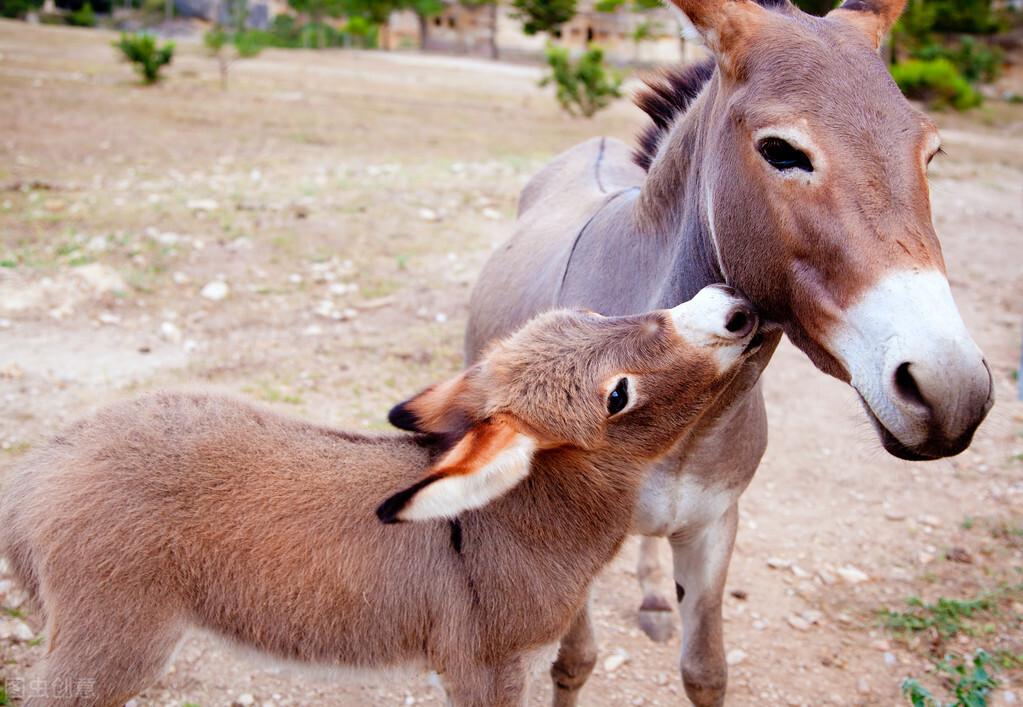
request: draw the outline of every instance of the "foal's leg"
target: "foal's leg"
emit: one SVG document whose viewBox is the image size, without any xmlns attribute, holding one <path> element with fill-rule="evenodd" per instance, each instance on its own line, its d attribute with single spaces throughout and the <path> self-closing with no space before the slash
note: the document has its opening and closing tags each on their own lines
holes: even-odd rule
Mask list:
<svg viewBox="0 0 1023 707">
<path fill-rule="evenodd" d="M 587 601 L 576 615 L 568 631 L 561 640 L 558 656 L 551 668 L 551 674 L 554 684 L 553 707 L 574 707 L 577 703 L 579 692 L 594 669 L 597 657 L 597 650 Z"/>
<path fill-rule="evenodd" d="M 673 554 L 674 573 L 683 625 L 681 671 L 686 693 L 696 707 L 718 707 L 724 703 L 727 675 L 722 626 L 722 597 L 736 532 L 738 513 L 737 506 L 733 505 L 716 521 L 709 524 L 696 536 L 685 537 L 681 535 L 670 538 Z"/>
<path fill-rule="evenodd" d="M 452 666 L 443 676 L 449 707 L 526 707 L 527 681 L 528 676 L 521 659 L 493 666 L 467 665 Z"/>
<path fill-rule="evenodd" d="M 142 615 L 131 612 L 132 602 L 113 598 L 110 607 L 95 606 L 95 610 L 84 613 L 68 611 L 66 617 L 50 612 L 47 630 L 49 640 L 48 653 L 33 672 L 24 707 L 118 707 L 159 679 L 183 633 L 183 628 L 174 618 L 155 611 Z"/>
<path fill-rule="evenodd" d="M 660 537 L 642 536 L 640 542 L 637 576 L 641 586 L 643 597 L 639 612 L 639 626 L 650 639 L 659 642 L 665 642 L 674 636 L 676 624 L 671 603 L 660 590 L 663 576 L 659 553 Z"/>
</svg>

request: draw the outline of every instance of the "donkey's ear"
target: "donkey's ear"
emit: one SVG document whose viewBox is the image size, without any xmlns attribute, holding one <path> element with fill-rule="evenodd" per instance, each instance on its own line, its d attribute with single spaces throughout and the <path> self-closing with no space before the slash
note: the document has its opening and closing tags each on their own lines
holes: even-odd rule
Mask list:
<svg viewBox="0 0 1023 707">
<path fill-rule="evenodd" d="M 826 17 L 852 25 L 864 32 L 872 43 L 875 49 L 879 48 L 885 36 L 901 15 L 906 4 L 906 0 L 845 0 L 842 5 L 829 13 Z"/>
<path fill-rule="evenodd" d="M 459 442 L 432 467 L 426 477 L 384 501 L 377 509 L 378 518 L 385 523 L 455 517 L 464 511 L 481 507 L 501 496 L 519 483 L 528 475 L 536 445 L 535 439 L 520 431 L 512 419 L 505 415 L 472 426 Z"/>
<path fill-rule="evenodd" d="M 455 377 L 430 387 L 413 397 L 393 407 L 388 415 L 388 421 L 397 428 L 412 432 L 442 435 L 460 434 L 467 425 L 465 411 L 466 382 L 469 372 L 464 372 Z"/>
<path fill-rule="evenodd" d="M 751 0 L 670 0 L 672 5 L 683 12 L 701 36 L 707 46 L 714 54 L 720 66 L 727 71 L 737 64 L 738 55 L 747 44 L 748 38 L 755 33 L 766 18 L 767 11 Z"/>
</svg>

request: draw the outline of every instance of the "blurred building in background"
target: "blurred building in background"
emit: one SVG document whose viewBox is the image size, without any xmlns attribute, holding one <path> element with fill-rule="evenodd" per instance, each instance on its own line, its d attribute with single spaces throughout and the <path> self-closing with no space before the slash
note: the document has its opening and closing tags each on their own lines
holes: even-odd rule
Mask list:
<svg viewBox="0 0 1023 707">
<path fill-rule="evenodd" d="M 433 17 L 421 18 L 411 12 L 396 12 L 391 17 L 387 39 L 389 49 L 420 47 L 426 50 L 485 57 L 493 56 L 494 43 L 499 56 L 504 59 L 519 59 L 541 57 L 548 39 L 546 35 L 526 35 L 522 29 L 522 24 L 509 4 L 468 6 L 454 0 L 446 0 L 444 11 Z M 694 60 L 703 56 L 704 50 L 698 42 L 684 39 L 677 16 L 665 7 L 639 13 L 623 9 L 613 12 L 596 11 L 594 0 L 581 0 L 577 14 L 557 32 L 553 39 L 558 43 L 580 51 L 592 43 L 601 46 L 609 60 L 618 63 L 656 63 Z"/>
</svg>

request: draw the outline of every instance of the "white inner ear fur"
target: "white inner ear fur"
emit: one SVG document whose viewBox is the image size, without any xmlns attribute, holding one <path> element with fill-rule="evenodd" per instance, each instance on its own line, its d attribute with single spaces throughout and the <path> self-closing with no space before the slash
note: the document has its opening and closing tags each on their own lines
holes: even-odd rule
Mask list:
<svg viewBox="0 0 1023 707">
<path fill-rule="evenodd" d="M 810 160 L 814 171 L 810 172 L 795 168 L 782 171 L 771 168 L 778 178 L 798 181 L 808 185 L 820 183 L 822 172 L 828 167 L 823 151 L 819 149 L 807 130 L 800 126 L 792 125 L 773 125 L 756 130 L 753 134 L 754 145 L 767 138 L 776 138 L 786 141 L 794 147 L 806 153 Z"/>
<path fill-rule="evenodd" d="M 465 511 L 482 507 L 509 491 L 528 475 L 533 456 L 537 445 L 531 437 L 520 433 L 491 462 L 471 473 L 444 477 L 423 488 L 415 494 L 398 516 L 401 520 L 418 521 L 442 518 L 453 518 Z"/>
</svg>

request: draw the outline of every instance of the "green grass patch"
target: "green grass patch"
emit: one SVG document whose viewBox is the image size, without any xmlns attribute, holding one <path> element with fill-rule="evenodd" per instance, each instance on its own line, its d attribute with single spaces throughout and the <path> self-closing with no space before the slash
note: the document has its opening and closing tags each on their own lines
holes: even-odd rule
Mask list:
<svg viewBox="0 0 1023 707">
<path fill-rule="evenodd" d="M 255 396 L 266 402 L 273 403 L 282 403 L 294 405 L 299 405 L 304 402 L 303 398 L 296 393 L 286 391 L 267 383 L 260 383 L 260 384 L 248 386 L 242 389 L 247 393 Z"/>
<path fill-rule="evenodd" d="M 10 443 L 4 451 L 11 456 L 19 456 L 27 452 L 31 447 L 31 443 L 25 440 L 19 440 Z"/>
<path fill-rule="evenodd" d="M 918 632 L 936 628 L 943 637 L 950 637 L 970 629 L 966 622 L 978 613 L 990 611 L 995 605 L 994 599 L 988 595 L 983 595 L 969 601 L 941 597 L 935 603 L 926 603 L 918 597 L 910 597 L 905 601 L 911 610 L 905 611 L 894 611 L 887 609 L 881 611 L 882 620 L 887 628 L 897 633 Z"/>
<path fill-rule="evenodd" d="M 961 656 L 948 655 L 937 666 L 937 672 L 946 678 L 955 699 L 951 702 L 945 702 L 937 698 L 916 679 L 908 677 L 902 684 L 903 693 L 914 707 L 987 707 L 989 694 L 999 684 L 993 673 L 997 668 L 990 654 L 979 649 L 970 660 Z"/>
<path fill-rule="evenodd" d="M 900 611 L 884 608 L 879 613 L 882 624 L 897 635 L 904 636 L 934 629 L 943 641 L 959 634 L 972 635 L 997 633 L 997 627 L 990 619 L 1000 614 L 1002 602 L 1018 601 L 1023 595 L 1023 584 L 1010 585 L 1005 584 L 993 590 L 983 592 L 971 599 L 958 599 L 942 597 L 930 604 L 915 596 L 906 599 L 908 610 Z M 980 619 L 988 619 L 982 624 Z"/>
</svg>

